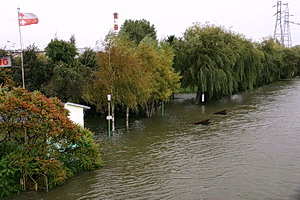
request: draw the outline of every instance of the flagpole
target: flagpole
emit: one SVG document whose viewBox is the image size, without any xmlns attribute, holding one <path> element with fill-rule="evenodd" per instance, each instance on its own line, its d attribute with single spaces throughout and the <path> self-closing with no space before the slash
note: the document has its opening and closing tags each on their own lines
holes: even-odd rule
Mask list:
<svg viewBox="0 0 300 200">
<path fill-rule="evenodd" d="M 23 55 L 23 46 L 22 41 L 21 30 L 19 18 L 20 18 L 20 8 L 18 8 L 18 16 L 19 32 L 20 41 L 21 53 L 21 61 L 22 77 L 22 85 L 25 90 L 25 79 L 24 81 L 25 77 L 24 70 Z"/>
</svg>

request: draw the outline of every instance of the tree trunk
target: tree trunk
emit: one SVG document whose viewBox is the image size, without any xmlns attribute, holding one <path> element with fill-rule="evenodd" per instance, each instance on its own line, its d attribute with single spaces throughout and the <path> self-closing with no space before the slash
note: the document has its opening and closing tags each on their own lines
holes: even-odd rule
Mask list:
<svg viewBox="0 0 300 200">
<path fill-rule="evenodd" d="M 146 113 L 148 118 L 152 117 L 154 109 L 154 102 L 150 103 L 150 107 L 147 102 L 145 106 L 146 108 Z"/>
<path fill-rule="evenodd" d="M 202 97 L 202 93 L 201 86 L 198 86 L 197 93 L 196 97 L 195 104 L 198 105 L 201 103 Z"/>
</svg>

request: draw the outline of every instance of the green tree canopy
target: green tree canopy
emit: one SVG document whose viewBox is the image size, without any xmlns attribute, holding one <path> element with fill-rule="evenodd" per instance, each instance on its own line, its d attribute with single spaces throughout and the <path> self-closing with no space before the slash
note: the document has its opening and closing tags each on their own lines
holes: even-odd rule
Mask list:
<svg viewBox="0 0 300 200">
<path fill-rule="evenodd" d="M 126 37 L 109 34 L 103 44 L 104 51 L 100 51 L 97 56 L 99 61 L 99 66 L 98 70 L 94 72 L 89 84 L 88 84 L 84 93 L 84 99 L 98 108 L 99 111 L 106 107 L 107 102 L 106 95 L 111 93 L 113 96 L 113 103 L 117 105 L 124 105 L 131 108 L 135 108 L 143 101 L 149 97 L 149 88 L 151 88 L 152 80 L 152 76 L 147 71 L 144 64 L 142 63 L 137 54 L 136 48 L 133 42 L 128 40 Z"/>
<path fill-rule="evenodd" d="M 87 85 L 84 96 L 85 100 L 94 105 L 96 105 L 99 110 L 106 107 L 107 102 L 106 97 L 107 94 L 113 94 L 113 102 L 115 105 L 126 106 L 130 108 L 136 108 L 139 106 L 148 108 L 152 111 L 154 103 L 156 103 L 162 100 L 167 100 L 174 91 L 179 88 L 179 75 L 175 73 L 172 67 L 173 53 L 171 48 L 165 43 L 160 44 L 155 40 L 150 37 L 145 37 L 138 46 L 137 46 L 125 36 L 119 34 L 118 36 L 109 34 L 104 42 L 103 51 L 98 53 L 99 66 L 99 70 L 94 73 L 89 85 Z"/>
<path fill-rule="evenodd" d="M 97 54 L 93 49 L 89 48 L 81 54 L 78 59 L 80 64 L 81 64 L 93 70 L 97 69 L 97 58 L 96 56 Z"/>
<path fill-rule="evenodd" d="M 157 35 L 156 36 L 156 31 L 155 26 L 150 24 L 150 22 L 144 19 L 140 20 L 125 20 L 124 24 L 121 26 L 120 33 L 126 35 L 130 40 L 135 42 L 135 44 L 139 44 L 140 41 L 147 36 L 148 37 L 152 37 L 150 38 L 156 39 Z"/>
<path fill-rule="evenodd" d="M 90 73 L 94 70 L 96 66 L 95 54 L 92 50 L 88 50 L 78 57 L 77 49 L 75 45 L 75 37 L 71 36 L 70 42 L 66 41 L 55 39 L 50 42 L 46 48 L 46 54 L 48 57 L 48 65 L 50 65 L 52 70 L 52 76 L 50 80 L 45 84 L 41 87 L 41 91 L 45 93 L 47 96 L 60 98 L 63 102 L 70 101 L 77 103 L 82 103 L 82 94 L 84 86 L 88 83 L 87 80 Z"/>
<path fill-rule="evenodd" d="M 53 65 L 49 65 L 46 58 L 43 53 L 39 52 L 38 48 L 37 47 L 33 45 L 29 45 L 24 51 L 24 55 L 23 53 L 24 59 L 25 79 L 25 84 L 27 89 L 31 91 L 37 90 L 41 90 L 41 86 L 46 83 L 50 80 L 52 75 Z"/>
<path fill-rule="evenodd" d="M 146 102 L 144 103 L 146 108 L 148 118 L 149 116 L 151 118 L 155 103 L 162 101 L 167 101 L 172 94 L 180 87 L 179 80 L 180 82 L 180 76 L 176 73 L 172 67 L 173 62 L 174 54 L 170 46 L 166 43 L 159 43 L 155 40 L 149 37 L 145 37 L 140 43 L 138 47 L 138 53 L 140 58 L 147 68 L 147 71 L 151 73 L 154 81 L 150 91 L 151 91 L 150 95 Z"/>
<path fill-rule="evenodd" d="M 72 65 L 74 60 L 75 56 L 78 55 L 77 49 L 75 43 L 75 39 L 73 35 L 68 43 L 68 41 L 60 40 L 56 38 L 51 40 L 51 41 L 47 46 L 45 49 L 46 53 L 46 57 L 47 56 L 54 62 L 59 62 L 61 61 L 66 63 Z"/>
</svg>

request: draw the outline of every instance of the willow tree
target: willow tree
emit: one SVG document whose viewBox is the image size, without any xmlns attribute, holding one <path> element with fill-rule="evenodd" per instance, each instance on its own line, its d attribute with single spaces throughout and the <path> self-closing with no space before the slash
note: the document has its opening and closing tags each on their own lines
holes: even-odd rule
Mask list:
<svg viewBox="0 0 300 200">
<path fill-rule="evenodd" d="M 251 89 L 255 87 L 267 84 L 281 79 L 296 76 L 298 57 L 294 50 L 286 48 L 282 46 L 271 38 L 265 40 L 261 43 L 254 43 L 249 40 L 245 39 L 242 35 L 236 34 L 223 28 L 208 24 L 204 25 L 196 24 L 187 29 L 182 39 L 172 40 L 174 48 L 176 52 L 175 62 L 175 66 L 180 72 L 183 77 L 184 86 L 190 86 L 198 88 L 196 99 L 196 104 L 200 103 L 202 94 L 206 94 L 207 99 L 219 98 L 239 91 Z"/>
<path fill-rule="evenodd" d="M 239 48 L 238 44 L 240 37 L 230 32 L 228 32 L 221 27 L 207 24 L 205 25 L 195 24 L 195 25 L 187 29 L 184 34 L 183 41 L 176 42 L 180 47 L 176 53 L 177 61 L 180 60 L 181 73 L 187 86 L 197 87 L 196 104 L 200 104 L 201 96 L 205 92 L 207 99 L 217 98 L 224 95 L 229 95 L 237 90 L 237 82 L 236 69 L 234 68 L 236 61 L 239 57 L 239 55 L 236 50 Z M 179 54 L 178 51 L 182 51 Z"/>
<path fill-rule="evenodd" d="M 251 90 L 257 85 L 257 81 L 260 75 L 263 68 L 262 62 L 263 56 L 263 52 L 258 48 L 259 44 L 255 43 L 252 43 L 251 41 L 241 38 L 237 41 L 237 42 L 235 50 L 237 54 L 238 55 L 234 65 L 233 69 L 235 76 L 236 89 L 235 92 L 240 91 L 249 90 L 247 89 Z"/>
<path fill-rule="evenodd" d="M 274 41 L 272 38 L 267 38 L 269 39 L 266 39 L 260 44 L 259 49 L 261 50 L 263 54 L 262 63 L 263 67 L 261 73 L 257 82 L 259 86 L 274 82 L 280 80 L 281 78 L 283 67 L 284 66 L 282 56 L 282 49 L 285 48 L 281 46 L 279 42 Z"/>
<path fill-rule="evenodd" d="M 297 60 L 295 64 L 296 65 L 297 75 L 300 75 L 300 45 L 296 45 L 298 46 L 294 46 L 292 49 L 297 57 Z"/>
</svg>

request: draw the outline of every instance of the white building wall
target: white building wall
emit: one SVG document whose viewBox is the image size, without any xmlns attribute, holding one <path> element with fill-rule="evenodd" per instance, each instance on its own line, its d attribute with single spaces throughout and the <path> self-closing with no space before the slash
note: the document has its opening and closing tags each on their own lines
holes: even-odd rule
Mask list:
<svg viewBox="0 0 300 200">
<path fill-rule="evenodd" d="M 82 126 L 83 128 L 84 126 L 84 111 L 82 107 L 78 107 L 70 105 L 65 105 L 65 108 L 69 110 L 69 119 L 73 121 L 73 122 Z"/>
</svg>

